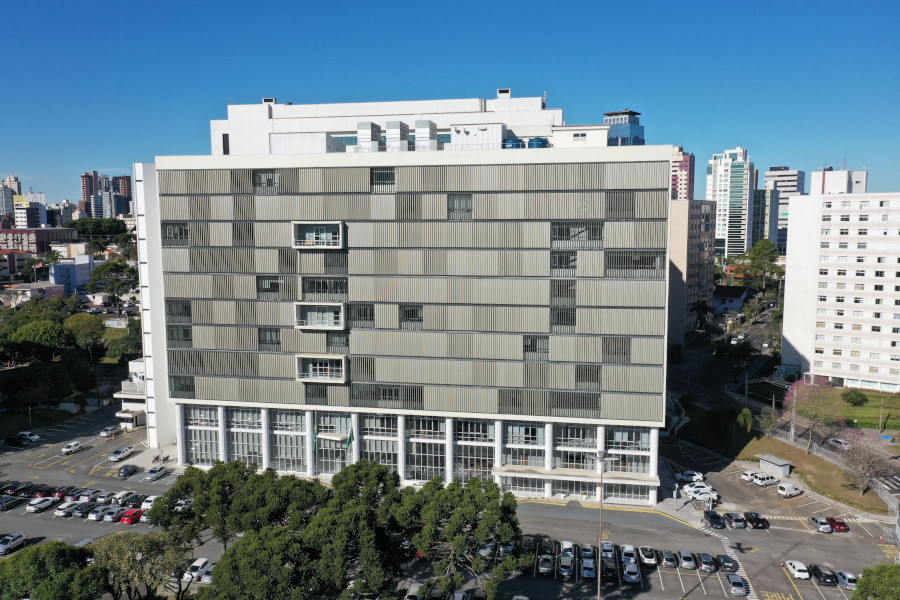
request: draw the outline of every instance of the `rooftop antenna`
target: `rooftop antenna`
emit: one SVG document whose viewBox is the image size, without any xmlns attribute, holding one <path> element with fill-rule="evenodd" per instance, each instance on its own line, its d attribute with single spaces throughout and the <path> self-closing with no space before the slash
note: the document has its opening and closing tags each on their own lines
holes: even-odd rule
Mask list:
<svg viewBox="0 0 900 600">
<path fill-rule="evenodd" d="M 543 98 L 543 103 L 545 109 L 548 105 L 548 91 L 544 91 Z"/>
<path fill-rule="evenodd" d="M 232 106 L 233 102 L 232 98 L 228 98 L 227 104 Z"/>
<path fill-rule="evenodd" d="M 843 169 L 841 170 L 846 170 L 846 147 L 844 150 L 843 165 Z"/>
</svg>

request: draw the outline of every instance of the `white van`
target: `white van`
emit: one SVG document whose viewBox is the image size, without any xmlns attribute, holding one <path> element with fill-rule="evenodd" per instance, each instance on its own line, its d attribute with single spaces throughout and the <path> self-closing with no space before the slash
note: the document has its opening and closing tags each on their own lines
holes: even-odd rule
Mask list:
<svg viewBox="0 0 900 600">
<path fill-rule="evenodd" d="M 791 498 L 797 496 L 801 494 L 803 490 L 789 483 L 780 483 L 778 486 L 778 494 L 785 498 Z"/>
<path fill-rule="evenodd" d="M 414 583 L 410 585 L 410 586 L 405 598 L 405 600 L 425 600 L 421 593 L 422 584 L 418 583 Z"/>
<path fill-rule="evenodd" d="M 762 473 L 758 473 L 753 477 L 753 482 L 761 487 L 766 487 L 780 483 L 778 479 L 770 475 Z"/>
</svg>

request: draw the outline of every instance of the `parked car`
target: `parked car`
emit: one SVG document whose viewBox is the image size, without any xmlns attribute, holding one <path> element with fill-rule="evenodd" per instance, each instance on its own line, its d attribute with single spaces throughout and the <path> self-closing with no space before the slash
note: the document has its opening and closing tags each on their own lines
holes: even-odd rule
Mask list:
<svg viewBox="0 0 900 600">
<path fill-rule="evenodd" d="M 706 477 L 701 473 L 693 470 L 689 470 L 676 474 L 675 477 L 676 481 L 680 484 L 684 484 L 694 482 L 702 482 Z"/>
<path fill-rule="evenodd" d="M 4 440 L 5 446 L 10 447 L 18 447 L 20 448 L 25 446 L 26 442 L 22 439 L 17 436 L 7 436 Z"/>
<path fill-rule="evenodd" d="M 747 596 L 747 590 L 741 577 L 735 574 L 730 574 L 727 576 L 728 588 L 729 593 L 734 596 Z"/>
<path fill-rule="evenodd" d="M 168 472 L 167 468 L 163 466 L 159 466 L 148 470 L 146 476 L 145 474 L 144 480 L 155 481 L 165 476 Z"/>
<path fill-rule="evenodd" d="M 844 521 L 839 518 L 831 517 L 826 517 L 825 521 L 829 524 L 834 532 L 849 532 L 849 527 Z"/>
<path fill-rule="evenodd" d="M 724 519 L 727 525 L 733 529 L 744 528 L 748 527 L 746 521 L 742 518 L 740 514 L 734 513 L 727 513 L 724 515 Z"/>
<path fill-rule="evenodd" d="M 96 505 L 95 502 L 95 507 L 88 513 L 87 518 L 89 520 L 99 521 L 103 521 L 104 518 L 107 512 L 116 510 L 115 507 L 111 507 L 100 505 Z"/>
<path fill-rule="evenodd" d="M 759 513 L 751 512 L 745 512 L 743 516 L 747 524 L 751 527 L 755 529 L 765 529 L 769 527 L 769 523 L 767 519 L 763 518 Z"/>
<path fill-rule="evenodd" d="M 137 493 L 135 491 L 121 491 L 115 494 L 111 499 L 111 504 L 116 506 L 121 505 L 126 502 Z"/>
<path fill-rule="evenodd" d="M 209 567 L 207 571 L 202 575 L 200 579 L 200 583 L 207 584 L 213 584 L 213 571 L 216 565 L 217 564 L 213 563 Z M 359 599 L 362 600 L 362 594 Z M 373 596 L 373 598 L 378 599 Z"/>
<path fill-rule="evenodd" d="M 184 574 L 182 578 L 183 580 L 188 582 L 198 580 L 208 571 L 212 563 L 207 558 L 199 558 L 195 560 Z"/>
<path fill-rule="evenodd" d="M 761 487 L 767 487 L 772 485 L 776 485 L 781 482 L 773 476 L 767 474 L 757 473 L 753 479 L 753 483 Z"/>
<path fill-rule="evenodd" d="M 692 570 L 697 569 L 696 561 L 692 553 L 688 551 L 681 551 L 679 554 L 680 564 L 680 568 L 684 569 L 688 569 Z"/>
<path fill-rule="evenodd" d="M 29 430 L 18 432 L 17 436 L 23 439 L 30 443 L 36 442 L 40 440 L 40 436 L 36 434 Z"/>
<path fill-rule="evenodd" d="M 133 475 L 138 472 L 138 466 L 131 464 L 128 464 L 120 466 L 117 474 L 119 478 L 127 478 Z"/>
<path fill-rule="evenodd" d="M 131 509 L 122 514 L 120 518 L 120 523 L 127 524 L 136 524 L 140 522 L 140 518 L 144 513 L 144 511 L 139 509 Z"/>
<path fill-rule="evenodd" d="M 508 543 L 501 543 L 498 550 L 498 560 L 502 560 L 502 559 L 515 553 L 517 546 L 515 542 L 510 542 Z"/>
<path fill-rule="evenodd" d="M 81 504 L 77 501 L 65 501 L 57 507 L 54 512 L 54 516 L 63 517 L 68 517 L 72 516 L 72 512 L 77 505 Z"/>
<path fill-rule="evenodd" d="M 715 529 L 724 529 L 726 526 L 726 522 L 722 518 L 716 511 L 710 510 L 706 510 L 703 517 L 705 522 L 711 527 Z"/>
<path fill-rule="evenodd" d="M 82 502 L 96 502 L 103 490 L 93 489 L 84 489 L 79 498 Z"/>
<path fill-rule="evenodd" d="M 748 470 L 741 473 L 741 479 L 748 482 L 753 482 L 755 476 L 759 474 L 757 471 Z"/>
<path fill-rule="evenodd" d="M 632 583 L 641 583 L 640 570 L 636 564 L 625 564 L 623 571 L 623 578 L 625 582 Z"/>
<path fill-rule="evenodd" d="M 104 522 L 118 522 L 123 515 L 127 513 L 129 509 L 122 507 L 110 507 L 106 512 L 103 517 Z"/>
<path fill-rule="evenodd" d="M 647 546 L 639 546 L 639 554 L 640 562 L 645 565 L 650 566 L 656 566 L 658 561 L 657 560 L 657 555 L 656 550 L 651 547 Z"/>
<path fill-rule="evenodd" d="M 539 546 L 539 552 L 542 554 L 548 554 L 552 556 L 556 556 L 556 545 L 554 541 L 549 539 L 542 539 Z"/>
<path fill-rule="evenodd" d="M 108 460 L 112 462 L 117 462 L 124 459 L 133 454 L 133 447 L 128 446 L 124 446 L 118 448 L 109 455 Z"/>
<path fill-rule="evenodd" d="M 33 498 L 35 490 L 38 486 L 37 484 L 29 483 L 20 485 L 16 493 L 19 497 L 28 498 Z"/>
<path fill-rule="evenodd" d="M 536 548 L 536 542 L 534 536 L 523 536 L 520 542 L 520 546 L 522 553 L 529 554 L 534 553 Z M 153 495 L 152 498 L 156 498 Z"/>
<path fill-rule="evenodd" d="M 84 491 L 83 488 L 72 488 L 67 492 L 65 496 L 65 500 L 78 500 L 80 497 L 82 492 Z"/>
<path fill-rule="evenodd" d="M 714 490 L 711 486 L 706 483 L 702 482 L 692 482 L 694 483 L 689 483 L 682 486 L 682 491 L 686 493 L 690 493 L 691 491 L 708 490 Z"/>
<path fill-rule="evenodd" d="M 581 573 L 581 577 L 584 579 L 591 579 L 596 578 L 596 573 L 595 560 L 592 558 L 585 558 L 582 560 Z"/>
<path fill-rule="evenodd" d="M 711 555 L 707 554 L 701 554 L 699 563 L 701 571 L 712 573 L 716 572 L 719 569 L 715 560 Z"/>
<path fill-rule="evenodd" d="M 72 486 L 62 486 L 54 489 L 51 495 L 55 498 L 65 500 L 68 493 L 74 489 Z"/>
<path fill-rule="evenodd" d="M 851 444 L 844 440 L 836 438 L 830 438 L 826 440 L 826 443 L 835 448 L 839 450 L 847 450 L 853 447 Z"/>
<path fill-rule="evenodd" d="M 129 508 L 138 509 L 142 507 L 143 501 L 149 496 L 144 494 L 138 494 L 131 497 L 125 502 L 121 505 Z"/>
<path fill-rule="evenodd" d="M 46 497 L 42 497 L 38 498 L 35 498 L 29 502 L 26 508 L 26 512 L 40 513 L 52 507 L 56 504 L 57 500 Z"/>
<path fill-rule="evenodd" d="M 24 485 L 20 482 L 14 481 L 10 481 L 4 483 L 1 491 L 3 495 L 12 496 L 16 495 L 16 490 L 19 486 Z"/>
<path fill-rule="evenodd" d="M 837 582 L 834 573 L 826 567 L 815 564 L 811 564 L 808 569 L 811 576 L 819 585 L 826 586 L 836 586 Z"/>
<path fill-rule="evenodd" d="M 99 435 L 102 437 L 109 437 L 113 435 L 121 432 L 121 425 L 112 425 L 104 428 L 100 431 Z"/>
<path fill-rule="evenodd" d="M 839 570 L 835 572 L 835 577 L 837 581 L 837 586 L 846 590 L 855 591 L 858 578 L 854 574 L 847 571 Z"/>
<path fill-rule="evenodd" d="M 609 580 L 618 580 L 618 567 L 617 563 L 614 559 L 604 558 L 601 561 L 601 578 Z"/>
<path fill-rule="evenodd" d="M 790 483 L 779 483 L 777 490 L 779 495 L 784 498 L 789 499 L 799 495 L 804 491 Z"/>
<path fill-rule="evenodd" d="M 16 507 L 25 502 L 24 498 L 13 496 L 4 496 L 0 498 L 0 511 L 4 512 L 11 510 Z"/>
<path fill-rule="evenodd" d="M 575 560 L 573 556 L 561 556 L 559 560 L 559 564 L 558 571 L 560 576 L 571 576 L 574 574 L 575 564 Z"/>
<path fill-rule="evenodd" d="M 602 540 L 600 543 L 600 554 L 601 558 L 615 558 L 615 547 L 610 541 L 606 540 Z"/>
<path fill-rule="evenodd" d="M 538 564 L 538 572 L 543 575 L 552 575 L 554 568 L 554 561 L 553 556 L 547 554 L 543 554 L 539 557 Z"/>
<path fill-rule="evenodd" d="M 704 501 L 707 499 L 711 499 L 714 501 L 718 499 L 718 494 L 714 489 L 710 488 L 708 489 L 697 489 L 687 492 L 687 495 L 690 500 L 697 500 Z"/>
<path fill-rule="evenodd" d="M 737 561 L 731 557 L 727 555 L 717 555 L 716 560 L 721 570 L 727 572 L 737 572 L 738 566 Z"/>
<path fill-rule="evenodd" d="M 787 571 L 792 575 L 794 579 L 802 579 L 806 580 L 810 578 L 810 574 L 805 564 L 799 561 L 789 560 L 784 563 Z"/>
<path fill-rule="evenodd" d="M 638 561 L 636 549 L 633 545 L 623 545 L 621 548 L 621 562 L 625 565 L 633 564 L 636 565 Z"/>
<path fill-rule="evenodd" d="M 595 548 L 590 544 L 585 544 L 581 546 L 580 553 L 580 557 L 583 559 L 591 559 L 595 558 Z"/>
<path fill-rule="evenodd" d="M 478 554 L 483 557 L 488 558 L 493 557 L 496 547 L 496 543 L 493 538 L 490 538 L 478 548 Z"/>
<path fill-rule="evenodd" d="M 34 487 L 33 492 L 33 497 L 36 498 L 53 497 L 53 493 L 55 489 L 53 486 L 41 484 L 39 484 Z"/>
<path fill-rule="evenodd" d="M 92 511 L 98 507 L 98 504 L 95 502 L 80 502 L 72 511 L 72 516 L 80 518 L 86 518 Z"/>
<path fill-rule="evenodd" d="M 25 544 L 27 537 L 24 532 L 19 531 L 19 532 L 10 533 L 4 536 L 0 541 L 0 555 L 8 554 Z"/>
<path fill-rule="evenodd" d="M 830 533 L 833 531 L 831 526 L 826 519 L 819 517 L 809 517 L 809 523 L 813 526 L 816 531 L 824 533 Z"/>
<path fill-rule="evenodd" d="M 576 553 L 576 547 L 574 543 L 570 541 L 562 541 L 560 544 L 560 557 L 574 557 Z"/>
<path fill-rule="evenodd" d="M 677 556 L 671 551 L 661 551 L 660 565 L 663 567 L 673 568 L 677 568 L 678 564 Z"/>
<path fill-rule="evenodd" d="M 106 505 L 110 504 L 112 499 L 116 492 L 108 491 L 102 491 L 97 497 L 96 501 L 101 504 Z"/>
<path fill-rule="evenodd" d="M 81 442 L 76 440 L 68 443 L 62 448 L 61 453 L 64 455 L 70 455 L 75 453 L 83 449 Z"/>
</svg>

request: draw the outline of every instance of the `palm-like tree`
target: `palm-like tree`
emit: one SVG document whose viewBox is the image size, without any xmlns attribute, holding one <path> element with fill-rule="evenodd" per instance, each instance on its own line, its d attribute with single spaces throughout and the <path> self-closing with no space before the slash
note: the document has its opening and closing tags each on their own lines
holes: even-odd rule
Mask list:
<svg viewBox="0 0 900 600">
<path fill-rule="evenodd" d="M 748 433 L 750 432 L 752 427 L 753 421 L 753 417 L 752 413 L 748 408 L 744 408 L 738 414 L 736 420 L 737 424 L 746 429 Z"/>
</svg>

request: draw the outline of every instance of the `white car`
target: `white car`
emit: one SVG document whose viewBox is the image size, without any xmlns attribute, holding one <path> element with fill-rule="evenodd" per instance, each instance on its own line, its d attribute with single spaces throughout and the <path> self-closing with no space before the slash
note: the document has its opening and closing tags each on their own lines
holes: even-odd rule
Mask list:
<svg viewBox="0 0 900 600">
<path fill-rule="evenodd" d="M 60 452 L 64 455 L 69 455 L 79 451 L 83 449 L 82 445 L 81 445 L 80 441 L 72 441 L 64 446 Z"/>
<path fill-rule="evenodd" d="M 122 427 L 115 425 L 106 427 L 100 431 L 99 435 L 102 437 L 109 437 L 120 432 Z"/>
<path fill-rule="evenodd" d="M 111 501 L 115 494 L 115 492 L 107 491 L 101 491 L 101 493 L 97 496 L 96 501 L 104 505 L 108 505 Z"/>
<path fill-rule="evenodd" d="M 128 501 L 132 497 L 138 494 L 134 491 L 126 491 L 128 490 L 119 492 L 112 496 L 109 502 L 113 505 L 121 505 Z"/>
<path fill-rule="evenodd" d="M 698 500 L 703 501 L 709 498 L 713 500 L 718 500 L 718 494 L 714 489 L 711 488 L 707 489 L 692 490 L 686 493 L 690 500 Z"/>
<path fill-rule="evenodd" d="M 588 579 L 596 578 L 596 570 L 595 563 L 594 559 L 587 558 L 582 560 L 581 573 L 581 577 Z"/>
<path fill-rule="evenodd" d="M 755 477 L 760 473 L 750 470 L 741 473 L 741 479 L 748 482 L 753 482 Z"/>
<path fill-rule="evenodd" d="M 828 444 L 840 450 L 847 450 L 853 446 L 844 440 L 835 438 L 830 438 L 826 440 Z"/>
<path fill-rule="evenodd" d="M 805 564 L 799 561 L 789 560 L 785 562 L 785 567 L 789 573 L 793 576 L 794 579 L 802 579 L 806 580 L 810 579 L 810 574 Z"/>
<path fill-rule="evenodd" d="M 108 460 L 113 462 L 117 462 L 124 459 L 133 454 L 133 447 L 124 446 L 115 450 L 108 458 Z"/>
<path fill-rule="evenodd" d="M 601 558 L 615 558 L 615 550 L 614 546 L 610 541 L 606 540 L 602 540 L 600 543 L 600 554 Z"/>
<path fill-rule="evenodd" d="M 41 437 L 29 430 L 18 432 L 18 437 L 28 440 L 30 442 L 36 442 L 40 440 Z"/>
<path fill-rule="evenodd" d="M 212 564 L 209 559 L 203 558 L 197 558 L 183 575 L 183 580 L 188 582 L 198 580 L 198 582 L 207 571 L 208 571 Z"/>
<path fill-rule="evenodd" d="M 641 583 L 639 567 L 635 564 L 626 564 L 623 571 L 623 578 L 626 582 L 631 583 Z"/>
<path fill-rule="evenodd" d="M 168 472 L 167 468 L 163 466 L 151 468 L 146 474 L 143 480 L 155 481 L 165 476 Z"/>
<path fill-rule="evenodd" d="M 838 587 L 846 590 L 855 591 L 858 578 L 854 574 L 847 571 L 837 570 L 835 573 Z"/>
<path fill-rule="evenodd" d="M 695 482 L 684 485 L 681 489 L 686 493 L 693 491 L 708 490 L 706 491 L 714 490 L 711 486 L 705 483 L 701 482 Z"/>
<path fill-rule="evenodd" d="M 575 557 L 575 546 L 573 542 L 569 541 L 562 541 L 560 544 L 560 557 Z"/>
<path fill-rule="evenodd" d="M 623 545 L 621 548 L 621 560 L 624 565 L 636 565 L 638 560 L 636 551 L 634 545 Z"/>
<path fill-rule="evenodd" d="M 0 541 L 0 555 L 7 554 L 24 544 L 27 538 L 26 533 L 19 531 L 21 532 L 16 532 L 5 535 Z"/>
<path fill-rule="evenodd" d="M 61 517 L 67 517 L 71 516 L 73 509 L 82 502 L 75 500 L 73 501 L 68 501 L 64 502 L 57 507 L 54 512 L 54 516 Z"/>
<path fill-rule="evenodd" d="M 30 501 L 26 507 L 27 512 L 39 513 L 52 507 L 57 501 L 57 500 L 51 497 L 44 497 L 40 498 L 35 498 Z"/>
<path fill-rule="evenodd" d="M 160 497 L 156 495 L 152 495 L 147 497 L 142 503 L 141 510 L 148 510 L 152 508 L 155 502 L 158 498 Z"/>
<path fill-rule="evenodd" d="M 703 474 L 693 470 L 689 470 L 684 472 L 675 474 L 675 478 L 677 482 L 682 484 L 694 482 L 701 482 L 706 478 Z"/>
</svg>

